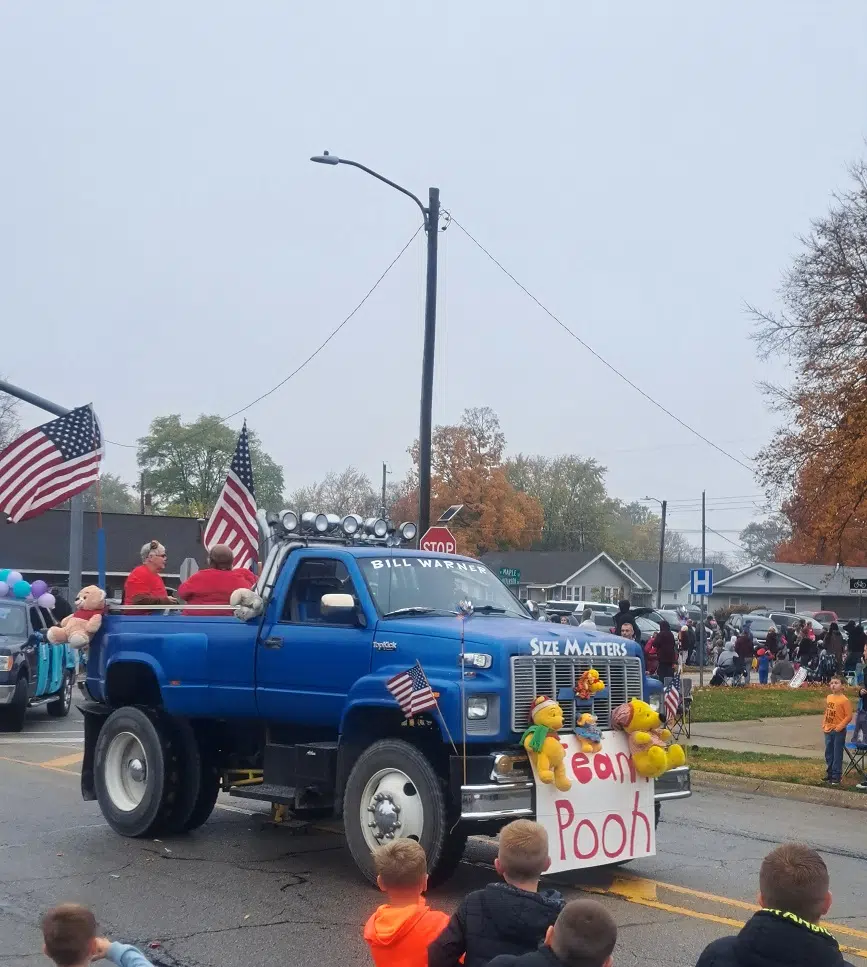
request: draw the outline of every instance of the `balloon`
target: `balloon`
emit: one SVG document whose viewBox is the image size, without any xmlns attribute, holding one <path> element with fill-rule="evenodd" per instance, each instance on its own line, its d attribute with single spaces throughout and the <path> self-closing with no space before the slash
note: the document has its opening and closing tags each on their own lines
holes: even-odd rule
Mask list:
<svg viewBox="0 0 867 967">
<path fill-rule="evenodd" d="M 0 598 L 4 597 L 8 594 L 9 590 L 8 584 L 4 581 L 0 581 Z"/>
<path fill-rule="evenodd" d="M 36 600 L 49 590 L 47 583 L 43 580 L 40 579 L 33 582 L 31 586 L 31 591 Z"/>
<path fill-rule="evenodd" d="M 55 607 L 56 603 L 55 596 L 49 592 L 45 592 L 37 598 L 37 603 L 39 607 L 51 610 Z"/>
<path fill-rule="evenodd" d="M 5 569 L 0 569 L 0 581 L 5 582 L 3 583 L 8 583 L 8 577 L 12 570 L 7 568 Z"/>
<path fill-rule="evenodd" d="M 5 578 L 3 579 L 9 586 L 14 588 L 15 585 L 23 580 L 21 573 L 13 570 L 10 570 Z"/>
<path fill-rule="evenodd" d="M 30 593 L 31 587 L 28 581 L 20 580 L 14 584 L 12 588 L 14 596 L 19 599 L 26 599 Z"/>
</svg>

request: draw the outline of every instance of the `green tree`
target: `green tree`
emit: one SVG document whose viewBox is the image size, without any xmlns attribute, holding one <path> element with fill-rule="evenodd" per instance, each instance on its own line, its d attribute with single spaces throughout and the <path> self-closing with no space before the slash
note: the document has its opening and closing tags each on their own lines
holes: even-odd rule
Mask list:
<svg viewBox="0 0 867 967">
<path fill-rule="evenodd" d="M 97 486 L 94 484 L 82 493 L 84 511 L 95 511 L 100 510 L 104 513 L 136 513 L 139 509 L 139 502 L 132 492 L 130 488 L 117 474 L 104 473 L 99 476 L 99 501 L 97 497 Z M 69 509 L 70 502 L 66 501 L 61 505 L 61 509 Z"/>
<path fill-rule="evenodd" d="M 138 440 L 138 465 L 146 474 L 146 488 L 152 495 L 156 507 L 165 513 L 203 517 L 209 516 L 223 485 L 237 445 L 237 431 L 225 425 L 217 415 L 202 415 L 194 422 L 185 424 L 177 413 L 153 419 L 148 434 Z M 282 506 L 283 471 L 262 449 L 256 433 L 248 432 L 257 506 L 276 511 Z"/>
</svg>

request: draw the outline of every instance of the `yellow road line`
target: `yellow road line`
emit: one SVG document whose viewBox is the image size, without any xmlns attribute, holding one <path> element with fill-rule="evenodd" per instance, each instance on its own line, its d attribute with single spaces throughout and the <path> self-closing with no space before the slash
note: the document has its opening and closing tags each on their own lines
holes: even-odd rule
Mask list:
<svg viewBox="0 0 867 967">
<path fill-rule="evenodd" d="M 63 756 L 43 762 L 37 764 L 44 768 L 49 767 L 56 767 L 58 768 L 79 763 L 83 761 L 83 753 L 74 753 L 69 755 Z"/>
<path fill-rule="evenodd" d="M 657 888 L 669 889 L 677 893 L 719 903 L 754 912 L 760 909 L 756 905 L 676 885 L 635 877 L 616 877 L 609 888 L 585 888 L 589 892 L 612 895 L 633 903 L 662 911 L 739 928 L 743 926 L 744 921 L 711 913 L 707 913 L 663 902 L 657 899 Z M 825 921 L 826 928 L 833 933 L 867 939 L 867 932 L 835 923 L 831 921 Z M 867 959 L 867 949 L 840 945 L 840 950 Z"/>
<path fill-rule="evenodd" d="M 79 778 L 79 775 L 66 769 L 56 767 L 56 766 L 25 760 L 18 759 L 13 757 L 0 756 L 0 761 L 8 762 L 25 766 L 45 769 L 46 771 L 50 771 L 61 774 L 68 777 Z"/>
</svg>

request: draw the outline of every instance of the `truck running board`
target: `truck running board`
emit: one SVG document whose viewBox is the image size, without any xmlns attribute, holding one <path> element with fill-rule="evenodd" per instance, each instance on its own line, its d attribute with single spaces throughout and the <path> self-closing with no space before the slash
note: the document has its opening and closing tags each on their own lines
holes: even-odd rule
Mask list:
<svg viewBox="0 0 867 967">
<path fill-rule="evenodd" d="M 229 789 L 229 794 L 234 797 L 243 798 L 287 805 L 291 807 L 295 805 L 296 799 L 296 789 L 289 786 L 263 783 L 259 783 L 254 785 L 234 786 Z"/>
</svg>

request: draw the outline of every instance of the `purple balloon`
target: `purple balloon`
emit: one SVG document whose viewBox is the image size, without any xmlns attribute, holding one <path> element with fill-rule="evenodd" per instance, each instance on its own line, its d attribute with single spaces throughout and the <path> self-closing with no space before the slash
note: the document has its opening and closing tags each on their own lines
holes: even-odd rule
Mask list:
<svg viewBox="0 0 867 967">
<path fill-rule="evenodd" d="M 21 573 L 13 570 L 8 574 L 5 582 L 10 588 L 15 586 L 15 585 L 23 580 Z"/>
<path fill-rule="evenodd" d="M 0 581 L 0 598 L 6 597 L 9 592 L 9 587 L 7 583 L 3 581 Z"/>
<path fill-rule="evenodd" d="M 49 592 L 45 592 L 37 598 L 37 603 L 39 607 L 51 610 L 55 607 L 56 603 L 55 596 Z"/>
<path fill-rule="evenodd" d="M 43 580 L 35 580 L 31 586 L 31 591 L 34 597 L 38 599 L 40 597 L 48 591 L 48 584 Z"/>
</svg>

